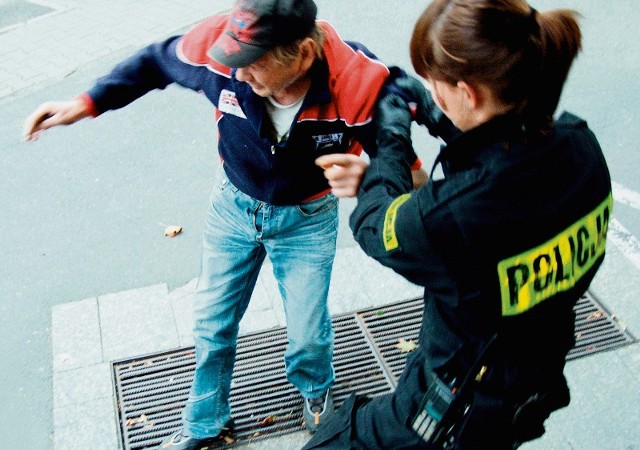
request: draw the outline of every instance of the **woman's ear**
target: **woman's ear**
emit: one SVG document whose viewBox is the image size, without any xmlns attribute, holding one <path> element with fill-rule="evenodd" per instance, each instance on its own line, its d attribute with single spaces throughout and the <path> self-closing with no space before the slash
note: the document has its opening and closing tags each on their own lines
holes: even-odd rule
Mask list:
<svg viewBox="0 0 640 450">
<path fill-rule="evenodd" d="M 481 92 L 473 86 L 463 81 L 458 81 L 457 86 L 462 92 L 466 105 L 469 110 L 473 110 L 478 108 L 482 100 Z"/>
</svg>

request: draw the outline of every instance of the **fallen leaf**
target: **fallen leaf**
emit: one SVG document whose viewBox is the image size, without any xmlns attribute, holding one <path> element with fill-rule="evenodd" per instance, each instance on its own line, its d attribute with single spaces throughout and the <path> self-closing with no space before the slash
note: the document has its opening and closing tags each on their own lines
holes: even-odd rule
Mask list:
<svg viewBox="0 0 640 450">
<path fill-rule="evenodd" d="M 406 353 L 411 352 L 416 349 L 418 345 L 414 342 L 410 340 L 408 341 L 403 338 L 398 339 L 398 344 L 394 347 L 398 349 L 399 349 L 401 353 Z"/>
<path fill-rule="evenodd" d="M 231 444 L 235 443 L 235 439 L 229 436 L 223 436 L 222 438 L 227 444 Z"/>
<path fill-rule="evenodd" d="M 126 426 L 129 427 L 134 426 L 134 425 L 148 422 L 148 417 L 144 414 L 143 414 L 137 418 L 132 418 L 128 420 L 127 419 Z M 149 424 L 151 425 L 147 425 L 147 427 L 150 426 L 155 426 L 154 422 Z"/>
<path fill-rule="evenodd" d="M 262 420 L 259 426 L 262 427 L 264 427 L 272 424 L 275 423 L 277 417 L 275 415 L 271 415 Z"/>
<path fill-rule="evenodd" d="M 164 232 L 164 236 L 169 237 L 174 237 L 181 233 L 183 229 L 181 226 L 169 226 L 165 228 Z"/>
</svg>

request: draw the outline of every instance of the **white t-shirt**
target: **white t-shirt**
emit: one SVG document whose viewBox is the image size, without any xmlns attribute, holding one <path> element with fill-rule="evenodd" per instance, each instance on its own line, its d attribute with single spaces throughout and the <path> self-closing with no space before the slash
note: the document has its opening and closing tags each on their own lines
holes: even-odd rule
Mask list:
<svg viewBox="0 0 640 450">
<path fill-rule="evenodd" d="M 266 100 L 266 108 L 276 131 L 279 142 L 286 139 L 287 137 L 293 121 L 304 100 L 305 96 L 302 97 L 292 104 L 288 105 L 282 105 L 270 96 Z"/>
</svg>

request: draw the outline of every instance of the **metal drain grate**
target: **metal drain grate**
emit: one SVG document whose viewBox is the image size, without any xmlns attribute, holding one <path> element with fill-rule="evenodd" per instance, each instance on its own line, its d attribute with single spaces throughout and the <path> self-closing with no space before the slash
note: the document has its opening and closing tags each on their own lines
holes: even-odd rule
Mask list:
<svg viewBox="0 0 640 450">
<path fill-rule="evenodd" d="M 195 351 L 191 348 L 171 351 L 113 363 L 123 449 L 136 449 L 155 448 L 165 436 L 180 428 L 180 414 L 187 398 L 195 366 Z M 238 442 L 271 437 L 303 429 L 302 416 L 302 401 L 298 392 L 285 378 L 283 357 L 286 345 L 286 329 L 275 330 L 239 337 L 230 402 L 235 423 L 234 436 Z M 340 405 L 350 393 L 356 391 L 374 396 L 393 391 L 394 385 L 379 362 L 361 324 L 354 315 L 334 317 L 333 324 L 335 332 L 334 365 L 339 382 L 334 388 L 335 405 Z"/>
<path fill-rule="evenodd" d="M 334 364 L 337 376 L 333 396 L 338 407 L 351 392 L 374 396 L 392 392 L 405 364 L 406 354 L 400 353 L 395 347 L 399 339 L 417 340 L 422 316 L 422 298 L 332 318 L 335 335 Z M 195 365 L 194 348 L 190 347 L 112 363 L 120 425 L 122 447 L 126 450 L 153 448 L 166 436 L 180 427 L 180 413 L 186 401 Z M 283 357 L 286 345 L 286 329 L 281 329 L 241 336 L 239 340 L 230 401 L 236 428 L 234 436 L 239 443 L 276 436 L 303 429 L 301 409 L 302 401 L 297 391 L 285 380 Z M 576 304 L 576 344 L 568 356 L 569 360 L 629 344 L 636 341 L 593 296 L 588 293 Z"/>
</svg>

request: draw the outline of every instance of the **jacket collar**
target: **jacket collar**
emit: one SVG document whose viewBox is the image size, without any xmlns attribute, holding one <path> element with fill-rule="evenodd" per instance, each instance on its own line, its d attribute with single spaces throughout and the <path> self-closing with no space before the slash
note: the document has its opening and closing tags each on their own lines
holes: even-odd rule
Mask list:
<svg viewBox="0 0 640 450">
<path fill-rule="evenodd" d="M 518 116 L 512 112 L 496 117 L 468 131 L 460 133 L 441 149 L 435 164 L 442 163 L 456 169 L 461 169 L 472 165 L 483 151 L 489 147 L 498 146 L 504 150 L 509 150 L 514 143 L 524 142 L 524 131 L 522 123 Z"/>
<path fill-rule="evenodd" d="M 329 68 L 327 62 L 324 60 L 316 60 L 310 69 L 311 85 L 303 103 L 301 110 L 305 109 L 309 106 L 317 104 L 325 104 L 331 102 L 331 95 L 329 89 Z"/>
</svg>

